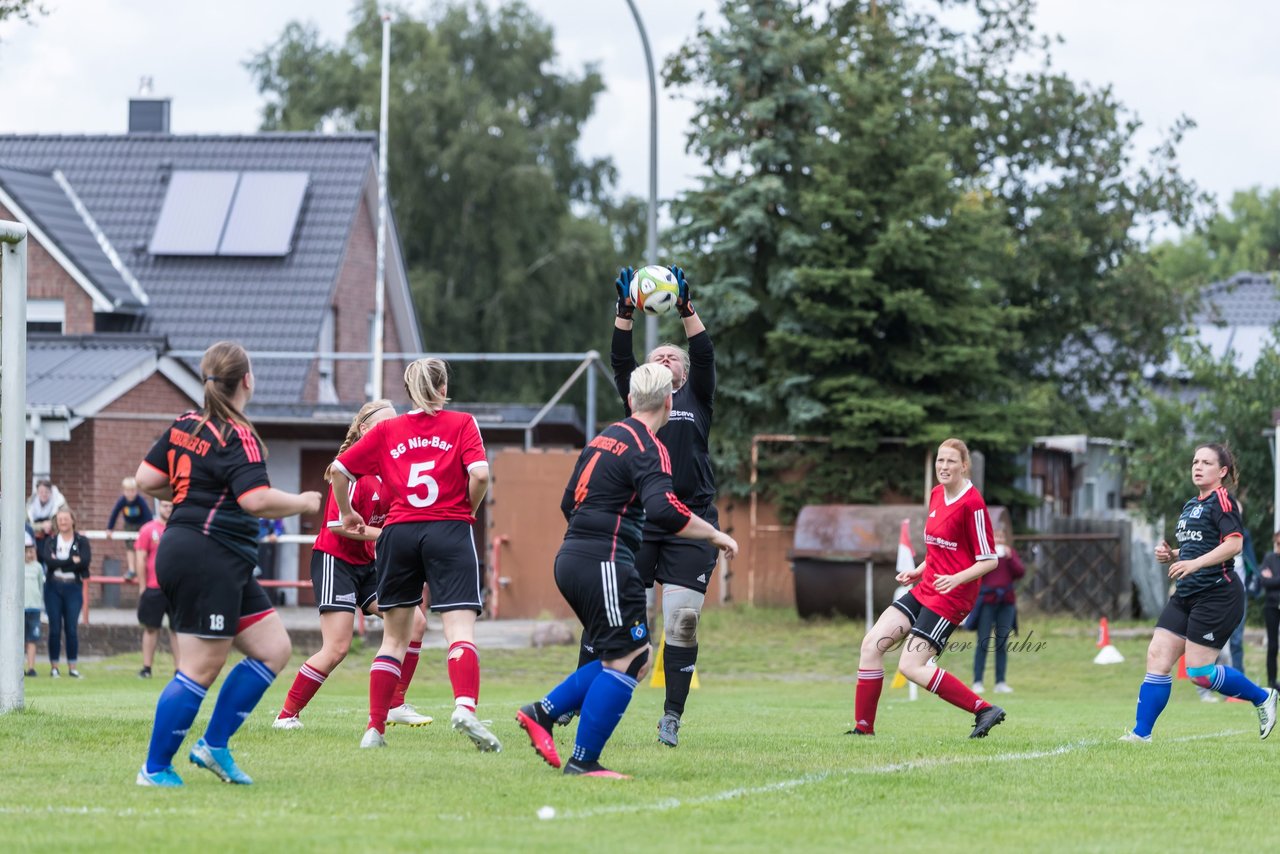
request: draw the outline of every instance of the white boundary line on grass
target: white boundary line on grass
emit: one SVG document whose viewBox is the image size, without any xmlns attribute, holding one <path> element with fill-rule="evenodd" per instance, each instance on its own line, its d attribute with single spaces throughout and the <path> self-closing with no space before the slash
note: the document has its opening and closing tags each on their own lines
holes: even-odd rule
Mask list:
<svg viewBox="0 0 1280 854">
<path fill-rule="evenodd" d="M 892 774 L 944 766 L 1001 762 L 1014 762 L 1049 758 L 1108 743 L 1101 739 L 1089 739 L 1064 744 L 1048 750 L 969 756 L 960 756 L 918 759 L 884 765 L 818 773 L 754 787 L 741 787 L 687 799 L 667 798 L 647 804 L 621 804 L 577 810 L 567 810 L 554 816 L 557 820 L 582 819 L 614 814 L 672 810 L 722 802 L 757 795 L 766 795 L 827 781 L 865 775 Z M 1194 735 L 1168 739 L 1164 743 L 1212 739 L 1242 734 L 1248 730 L 1225 730 L 1215 733 Z"/>
<path fill-rule="evenodd" d="M 832 780 L 839 780 L 855 776 L 899 773 L 928 768 L 956 765 L 1022 761 L 1055 757 L 1108 742 L 1102 739 L 1089 739 L 1069 743 L 1047 750 L 971 756 L 959 756 L 919 759 L 884 765 L 805 775 L 801 777 L 753 787 L 740 787 L 708 795 L 684 799 L 669 798 L 646 804 L 623 804 L 578 810 L 569 810 L 555 816 L 555 820 L 586 819 L 604 815 L 653 811 L 664 811 L 716 803 L 757 795 L 765 795 Z M 0 806 L 0 815 L 93 815 L 126 818 L 162 815 L 193 815 L 198 805 L 171 805 L 161 807 L 119 807 L 56 805 L 32 806 L 20 805 Z M 1185 736 L 1164 740 L 1156 744 L 1187 742 L 1246 734 L 1249 730 L 1224 730 L 1220 732 Z M 461 819 L 461 816 L 441 815 L 440 819 Z M 1151 750 L 1150 746 L 1134 746 L 1135 750 Z M 278 816 L 292 815 L 287 811 L 281 811 Z"/>
</svg>

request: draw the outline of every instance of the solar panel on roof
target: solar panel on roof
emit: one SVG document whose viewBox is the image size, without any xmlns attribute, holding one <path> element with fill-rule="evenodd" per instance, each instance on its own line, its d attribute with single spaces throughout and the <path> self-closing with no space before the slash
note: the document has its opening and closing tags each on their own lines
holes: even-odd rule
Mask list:
<svg viewBox="0 0 1280 854">
<path fill-rule="evenodd" d="M 216 255 L 240 175 L 237 171 L 176 171 L 171 174 L 162 208 L 149 245 L 149 252 L 154 255 Z"/>
<path fill-rule="evenodd" d="M 224 256 L 284 256 L 290 252 L 292 239 L 310 176 L 305 172 L 243 172 L 225 227 L 218 253 Z"/>
</svg>

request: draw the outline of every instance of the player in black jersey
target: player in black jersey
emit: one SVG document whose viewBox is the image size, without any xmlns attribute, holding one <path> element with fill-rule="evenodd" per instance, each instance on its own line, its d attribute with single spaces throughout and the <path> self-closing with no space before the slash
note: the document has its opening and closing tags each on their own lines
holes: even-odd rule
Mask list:
<svg viewBox="0 0 1280 854">
<path fill-rule="evenodd" d="M 1188 676 L 1199 686 L 1253 702 L 1258 711 L 1261 739 L 1267 738 L 1276 722 L 1278 692 L 1259 687 L 1234 668 L 1215 664 L 1218 654 L 1242 619 L 1246 603 L 1243 588 L 1231 565 L 1241 550 L 1243 529 L 1238 502 L 1223 484 L 1235 481 L 1235 463 L 1229 451 L 1220 444 L 1197 446 L 1192 463 L 1192 478 L 1199 494 L 1185 503 L 1176 526 L 1177 549 L 1162 540 L 1155 548 L 1155 557 L 1161 564 L 1170 564 L 1168 576 L 1176 581 L 1176 588 L 1157 623 L 1147 654 L 1147 674 L 1139 690 L 1135 727 L 1121 739 L 1130 742 L 1149 742 L 1156 721 L 1167 703 L 1171 692 L 1171 669 L 1180 656 L 1185 655 Z"/>
<path fill-rule="evenodd" d="M 257 556 L 258 517 L 275 518 L 320 510 L 319 492 L 292 494 L 270 487 L 264 460 L 265 450 L 251 422 L 243 414 L 255 386 L 247 353 L 236 343 L 220 342 L 208 348 L 200 364 L 205 395 L 203 410 L 181 415 L 153 447 L 137 470 L 138 486 L 150 495 L 172 501 L 174 507 L 156 553 L 156 575 L 170 606 L 170 624 L 176 636 L 181 667 L 159 697 L 147 760 L 136 779 L 139 786 L 183 786 L 171 763 L 197 713 L 206 692 L 221 672 L 233 645 L 246 655 L 225 679 L 204 735 L 192 748 L 189 760 L 229 783 L 253 783 L 233 759 L 227 743 L 289 660 L 291 645 L 286 630 L 263 589 L 252 576 Z"/>
<path fill-rule="evenodd" d="M 657 434 L 671 455 L 672 478 L 677 497 L 693 512 L 718 528 L 715 479 L 708 448 L 716 383 L 715 355 L 711 338 L 692 303 L 687 279 L 680 267 L 670 267 L 680 287 L 677 306 L 688 342 L 688 351 L 672 344 L 661 344 L 645 360 L 669 368 L 673 377 L 673 401 L 671 419 Z M 650 521 L 645 527 L 636 566 L 647 589 L 662 583 L 662 607 L 665 638 L 664 671 L 666 690 L 664 713 L 658 724 L 658 739 L 664 744 L 675 747 L 698 655 L 698 626 L 709 580 L 716 567 L 717 551 L 707 543 L 674 537 Z M 629 287 L 633 269 L 623 268 L 616 282 L 617 298 L 611 357 L 616 387 L 626 407 L 630 376 L 637 366 L 632 343 L 633 313 Z M 584 647 L 579 664 L 588 660 L 592 652 Z"/>
<path fill-rule="evenodd" d="M 625 711 L 637 682 L 648 670 L 649 644 L 643 583 L 634 566 L 644 527 L 651 524 L 669 535 L 705 541 L 731 558 L 737 553 L 737 542 L 694 514 L 674 495 L 670 461 L 663 443 L 653 434 L 667 422 L 672 406 L 672 377 L 668 369 L 649 363 L 631 373 L 629 393 L 631 416 L 607 428 L 584 448 L 562 498 L 561 507 L 569 526 L 555 562 L 556 584 L 584 626 L 584 641 L 596 654 L 540 701 L 520 708 L 516 719 L 527 732 L 535 749 L 553 768 L 562 766 L 550 733 L 553 721 L 565 712 L 581 711 L 572 758 L 564 766 L 564 773 L 608 777 L 624 776 L 599 766 L 599 754 Z"/>
</svg>

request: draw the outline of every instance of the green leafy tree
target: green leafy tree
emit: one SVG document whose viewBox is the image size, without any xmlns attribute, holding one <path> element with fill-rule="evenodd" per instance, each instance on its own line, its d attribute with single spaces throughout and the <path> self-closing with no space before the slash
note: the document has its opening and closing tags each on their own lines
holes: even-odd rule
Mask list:
<svg viewBox="0 0 1280 854">
<path fill-rule="evenodd" d="M 1234 194 L 1226 210 L 1213 214 L 1191 232 L 1176 240 L 1165 242 L 1156 247 L 1155 254 L 1160 272 L 1167 280 L 1196 286 L 1227 279 L 1239 272 L 1274 273 L 1280 270 L 1280 189 L 1265 190 L 1255 187 Z"/>
<path fill-rule="evenodd" d="M 1179 126 L 1146 168 L 1133 168 L 1131 148 L 1137 125 L 1108 92 L 1080 86 L 1053 70 L 1031 23 L 1031 2 L 973 3 L 976 26 L 962 31 L 946 26 L 921 3 L 887 0 L 819 5 L 805 0 L 724 2 L 722 25 L 704 28 L 667 66 L 667 81 L 692 92 L 697 112 L 688 143 L 709 168 L 699 187 L 675 202 L 672 241 L 698 256 L 703 310 L 722 354 L 721 390 L 734 412 L 719 421 L 722 462 L 739 465 L 754 432 L 808 433 L 830 437 L 833 451 L 819 451 L 810 476 L 793 488 L 798 501 L 891 492 L 918 496 L 920 453 L 945 435 L 962 435 L 996 456 L 1019 449 L 1039 429 L 1120 429 L 1086 404 L 1101 395 L 1119 402 L 1135 394 L 1128 380 L 1142 365 L 1162 362 L 1192 300 L 1159 276 L 1145 248 L 1146 227 L 1162 216 L 1180 222 L 1194 213 L 1197 196 L 1172 163 Z M 995 485 L 994 500 L 1019 498 Z"/>
<path fill-rule="evenodd" d="M 1202 443 L 1224 443 L 1232 450 L 1238 466 L 1238 483 L 1232 490 L 1239 498 L 1256 547 L 1270 542 L 1274 507 L 1274 466 L 1270 439 L 1274 411 L 1280 398 L 1280 345 L 1275 344 L 1278 327 L 1254 364 L 1243 367 L 1234 351 L 1216 359 L 1205 346 L 1191 341 L 1177 347 L 1179 370 L 1173 375 L 1157 378 L 1157 387 L 1145 395 L 1142 417 L 1132 419 L 1126 437 L 1131 443 L 1127 473 L 1143 514 L 1154 523 L 1162 519 L 1167 523 L 1163 535 L 1171 540 L 1171 528 L 1183 504 L 1196 490 L 1190 479 L 1190 465 L 1195 447 Z"/>
<path fill-rule="evenodd" d="M 637 257 L 638 206 L 608 196 L 616 174 L 608 160 L 583 160 L 575 145 L 604 83 L 591 66 L 576 75 L 556 72 L 552 30 L 520 1 L 491 10 L 480 1 L 442 6 L 420 18 L 399 10 L 393 16 L 389 149 L 389 186 L 426 347 L 432 351 L 563 352 L 598 348 L 609 327 L 617 257 Z M 314 28 L 291 22 L 278 40 L 247 63 L 266 101 L 263 111 L 264 130 L 378 129 L 382 23 L 377 2 L 362 0 L 355 5 L 352 29 L 341 45 L 322 43 Z M 455 385 L 465 399 L 534 400 L 545 398 L 569 372 L 570 366 L 458 364 Z"/>
<path fill-rule="evenodd" d="M 47 8 L 37 0 L 0 0 L 0 22 L 12 18 L 18 20 L 30 21 L 33 15 L 41 15 L 48 14 Z"/>
</svg>

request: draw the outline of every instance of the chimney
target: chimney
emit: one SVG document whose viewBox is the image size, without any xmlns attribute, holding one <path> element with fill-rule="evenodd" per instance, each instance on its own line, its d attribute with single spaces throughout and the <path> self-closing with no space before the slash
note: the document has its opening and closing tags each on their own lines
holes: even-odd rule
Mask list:
<svg viewBox="0 0 1280 854">
<path fill-rule="evenodd" d="M 141 78 L 138 94 L 129 100 L 128 133 L 170 133 L 170 99 L 153 96 L 153 80 L 149 75 Z"/>
</svg>

